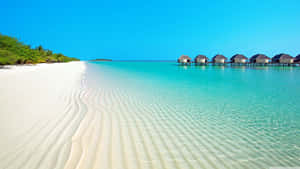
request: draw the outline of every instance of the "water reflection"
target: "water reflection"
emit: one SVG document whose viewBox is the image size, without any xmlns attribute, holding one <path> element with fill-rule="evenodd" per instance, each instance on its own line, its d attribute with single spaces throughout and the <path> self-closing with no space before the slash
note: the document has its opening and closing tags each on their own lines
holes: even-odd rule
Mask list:
<svg viewBox="0 0 300 169">
<path fill-rule="evenodd" d="M 223 65 L 212 65 L 211 68 L 212 66 L 214 70 L 215 69 L 223 70 L 226 69 L 224 68 L 228 66 Z"/>
<path fill-rule="evenodd" d="M 300 66 L 287 66 L 269 65 L 265 66 L 261 65 L 227 65 L 229 64 L 221 65 L 214 65 L 210 64 L 204 65 L 186 65 L 176 64 L 179 70 L 180 69 L 186 70 L 191 69 L 203 70 L 210 69 L 220 69 L 218 70 L 232 69 L 246 71 L 247 69 L 254 70 L 260 70 L 267 71 L 271 70 L 278 71 L 286 71 L 290 72 L 295 71 L 300 71 Z"/>
<path fill-rule="evenodd" d="M 206 65 L 198 65 L 194 67 L 196 68 L 195 69 L 205 70 L 205 69 L 210 66 Z"/>
</svg>

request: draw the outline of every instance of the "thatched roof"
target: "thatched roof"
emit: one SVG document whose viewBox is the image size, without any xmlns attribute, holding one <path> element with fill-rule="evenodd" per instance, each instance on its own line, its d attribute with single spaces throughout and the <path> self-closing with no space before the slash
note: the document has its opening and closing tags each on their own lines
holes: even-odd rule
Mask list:
<svg viewBox="0 0 300 169">
<path fill-rule="evenodd" d="M 204 59 L 208 60 L 208 58 L 204 55 L 197 55 L 195 58 L 195 62 L 197 62 L 197 59 Z"/>
<path fill-rule="evenodd" d="M 190 59 L 191 61 L 191 58 L 189 56 L 185 55 L 181 55 L 179 59 L 181 60 L 184 59 Z"/>
<path fill-rule="evenodd" d="M 197 55 L 195 59 L 199 58 L 200 59 L 209 59 L 204 55 Z"/>
<path fill-rule="evenodd" d="M 277 55 L 276 55 L 272 58 L 272 62 L 279 62 L 279 60 L 289 59 L 293 59 L 293 57 L 287 54 L 282 53 Z"/>
<path fill-rule="evenodd" d="M 185 55 L 181 55 L 178 60 L 178 62 L 179 62 L 185 59 L 191 61 L 191 58 L 189 56 Z"/>
<path fill-rule="evenodd" d="M 219 54 L 217 55 L 215 55 L 212 59 L 212 60 L 221 59 L 227 60 L 228 59 L 224 56 Z"/>
<path fill-rule="evenodd" d="M 235 60 L 233 59 L 246 59 L 247 61 L 248 58 L 241 54 L 237 54 L 233 56 L 232 56 L 230 60 L 233 61 Z"/>
<path fill-rule="evenodd" d="M 271 59 L 269 57 L 263 54 L 257 54 L 253 56 L 249 59 L 252 61 L 258 59 Z"/>
<path fill-rule="evenodd" d="M 269 62 L 270 58 L 269 57 L 263 54 L 257 54 L 255 55 L 250 58 L 250 62 L 252 63 L 256 63 L 258 59 L 259 60 L 268 60 Z"/>
<path fill-rule="evenodd" d="M 300 54 L 296 56 L 294 60 L 294 62 L 300 63 Z"/>
</svg>

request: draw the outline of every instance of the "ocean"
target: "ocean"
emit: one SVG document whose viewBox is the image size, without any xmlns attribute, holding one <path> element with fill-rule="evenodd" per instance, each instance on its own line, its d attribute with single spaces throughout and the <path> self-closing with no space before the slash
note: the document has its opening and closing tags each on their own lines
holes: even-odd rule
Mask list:
<svg viewBox="0 0 300 169">
<path fill-rule="evenodd" d="M 90 91 L 87 97 L 86 105 L 92 104 L 93 118 L 99 126 L 90 132 L 90 138 L 98 141 L 91 141 L 90 146 L 94 148 L 90 157 L 94 160 L 93 164 L 102 168 L 119 168 L 126 169 L 140 168 L 144 169 L 149 168 L 156 169 L 165 168 L 169 169 L 212 168 L 252 168 L 287 167 L 300 166 L 300 67 L 292 67 L 259 66 L 255 67 L 243 66 L 180 66 L 173 62 L 86 62 L 86 70 L 84 82 L 85 90 Z"/>
</svg>

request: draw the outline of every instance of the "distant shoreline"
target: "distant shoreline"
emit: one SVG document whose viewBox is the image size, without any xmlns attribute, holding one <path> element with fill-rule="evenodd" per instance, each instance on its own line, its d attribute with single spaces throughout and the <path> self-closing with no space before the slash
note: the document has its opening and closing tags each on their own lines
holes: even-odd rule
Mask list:
<svg viewBox="0 0 300 169">
<path fill-rule="evenodd" d="M 94 59 L 96 60 L 88 60 L 91 61 L 105 61 L 120 62 L 176 62 L 176 60 L 114 60 L 108 59 L 98 60 Z"/>
<path fill-rule="evenodd" d="M 92 59 L 94 60 L 89 60 L 92 61 L 112 61 L 112 59 Z"/>
</svg>

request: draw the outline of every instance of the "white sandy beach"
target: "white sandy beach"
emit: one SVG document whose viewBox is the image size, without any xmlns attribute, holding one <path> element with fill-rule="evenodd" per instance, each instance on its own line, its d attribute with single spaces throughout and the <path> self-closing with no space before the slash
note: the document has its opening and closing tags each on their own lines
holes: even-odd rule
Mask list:
<svg viewBox="0 0 300 169">
<path fill-rule="evenodd" d="M 84 116 L 84 111 L 78 108 L 77 99 L 80 95 L 81 84 L 85 69 L 85 64 L 82 62 L 73 62 L 69 63 L 45 64 L 39 64 L 35 66 L 9 66 L 8 69 L 0 69 L 0 150 L 0 168 L 23 168 L 34 169 L 41 168 L 46 169 L 63 168 L 68 158 L 71 146 L 71 139 L 78 127 L 81 120 Z"/>
<path fill-rule="evenodd" d="M 12 66 L 7 69 L 0 69 L 0 138 L 0 169 L 7 169 L 110 169 L 159 168 L 151 165 L 150 166 L 149 155 L 145 156 L 148 151 L 152 154 L 153 145 L 149 144 L 148 139 L 142 139 L 145 133 L 134 127 L 135 123 L 130 123 L 128 127 L 125 122 L 132 118 L 130 114 L 126 115 L 122 113 L 136 111 L 121 108 L 121 102 L 118 90 L 114 91 L 94 90 L 86 87 L 85 80 L 85 71 L 86 67 L 84 62 L 73 62 L 71 63 L 47 64 L 41 64 L 34 66 Z M 146 143 L 149 147 L 145 150 Z M 126 100 L 130 100 L 126 95 Z M 143 122 L 136 119 L 139 123 Z M 144 141 L 148 142 L 141 144 Z"/>
<path fill-rule="evenodd" d="M 97 90 L 96 91 L 86 87 L 85 82 L 85 62 L 74 62 L 70 63 L 48 64 L 41 64 L 34 66 L 12 66 L 7 69 L 0 69 L 0 105 L 1 103 L 0 112 L 0 169 L 48 169 L 102 169 L 149 168 L 149 161 L 141 161 L 136 159 L 145 157 L 145 151 L 143 146 L 136 146 L 140 144 L 139 137 L 136 129 L 131 129 L 126 127 L 122 128 L 124 121 L 119 113 L 130 112 L 129 110 L 121 110 L 119 97 L 113 96 L 117 93 L 111 91 Z M 138 154 L 143 155 L 137 158 Z"/>
<path fill-rule="evenodd" d="M 169 123 L 160 123 L 152 113 L 160 111 L 158 106 L 154 107 L 145 103 L 140 102 L 127 93 L 117 89 L 112 89 L 104 84 L 101 88 L 97 89 L 88 88 L 85 83 L 85 62 L 73 62 L 71 63 L 47 64 L 40 64 L 36 66 L 17 66 L 0 70 L 0 117 L 0 168 L 9 169 L 125 169 L 193 168 L 198 166 L 195 162 L 185 158 L 190 156 L 190 152 L 185 153 L 175 147 L 180 146 L 172 139 L 168 140 L 169 134 L 168 130 Z"/>
</svg>

